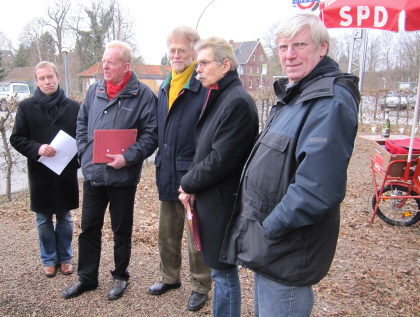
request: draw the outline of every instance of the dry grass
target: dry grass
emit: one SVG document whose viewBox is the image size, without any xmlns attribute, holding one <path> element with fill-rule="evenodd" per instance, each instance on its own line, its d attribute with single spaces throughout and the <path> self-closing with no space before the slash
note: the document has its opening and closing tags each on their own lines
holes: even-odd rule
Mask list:
<svg viewBox="0 0 420 317">
<path fill-rule="evenodd" d="M 2 202 L 0 210 L 1 245 L 0 250 L 0 316 L 195 316 L 210 316 L 212 308 L 210 300 L 200 312 L 192 313 L 185 308 L 190 292 L 188 266 L 188 256 L 185 245 L 183 251 L 182 288 L 160 296 L 147 295 L 147 288 L 160 279 L 158 267 L 159 261 L 157 246 L 158 201 L 154 179 L 154 167 L 150 166 L 145 168 L 138 188 L 135 209 L 132 261 L 130 265 L 131 283 L 124 297 L 116 301 L 107 301 L 106 296 L 111 279 L 109 271 L 113 268 L 112 234 L 108 215 L 103 229 L 103 249 L 99 276 L 100 284 L 98 289 L 71 300 L 60 299 L 61 292 L 77 278 L 75 274 L 68 276 L 59 275 L 50 279 L 43 276 L 38 253 L 38 245 L 34 214 L 29 210 L 27 193 L 16 194 L 13 201 L 9 203 Z M 369 223 L 372 212 L 368 198 L 370 183 L 370 171 L 368 165 L 369 142 L 358 138 L 355 152 L 350 163 L 347 197 L 342 205 L 341 231 L 335 259 L 327 277 L 314 287 L 316 300 L 312 316 L 419 316 L 420 308 L 420 228 L 418 224 L 406 228 L 389 226 L 377 218 L 374 223 Z M 242 302 L 242 316 L 253 316 L 252 272 L 241 268 Z M 80 232 L 80 221 L 81 209 L 73 212 L 74 223 L 73 262 L 77 264 L 77 237 Z M 368 133 L 370 127 L 362 125 L 358 133 Z"/>
</svg>

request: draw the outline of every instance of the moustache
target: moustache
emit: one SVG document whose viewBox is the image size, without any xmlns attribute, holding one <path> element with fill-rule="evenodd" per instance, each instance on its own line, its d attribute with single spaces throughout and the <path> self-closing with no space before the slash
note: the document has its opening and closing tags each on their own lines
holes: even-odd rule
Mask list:
<svg viewBox="0 0 420 317">
<path fill-rule="evenodd" d="M 196 75 L 198 76 L 194 77 L 198 80 L 202 79 L 206 79 L 206 77 L 202 74 L 200 73 Z"/>
</svg>

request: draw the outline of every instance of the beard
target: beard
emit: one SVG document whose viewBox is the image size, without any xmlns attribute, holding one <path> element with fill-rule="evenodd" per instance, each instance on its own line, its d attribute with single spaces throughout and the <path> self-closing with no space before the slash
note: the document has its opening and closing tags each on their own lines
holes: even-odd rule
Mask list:
<svg viewBox="0 0 420 317">
<path fill-rule="evenodd" d="M 183 65 L 176 64 L 172 64 L 172 60 L 171 62 L 171 65 L 174 70 L 178 73 L 182 73 L 184 71 L 193 63 L 194 60 L 191 55 L 187 60 L 177 60 L 183 62 Z M 176 61 L 175 59 L 174 63 Z"/>
</svg>

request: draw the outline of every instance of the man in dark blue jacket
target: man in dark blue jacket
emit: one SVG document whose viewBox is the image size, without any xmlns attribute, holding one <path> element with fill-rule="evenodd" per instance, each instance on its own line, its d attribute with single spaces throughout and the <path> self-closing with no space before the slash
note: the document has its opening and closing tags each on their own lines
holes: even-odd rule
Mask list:
<svg viewBox="0 0 420 317">
<path fill-rule="evenodd" d="M 254 271 L 254 296 L 255 316 L 263 317 L 276 316 L 310 316 L 314 301 L 312 286 L 317 283 L 327 274 L 333 259 L 338 238 L 340 219 L 340 204 L 345 196 L 348 164 L 353 150 L 357 129 L 357 109 L 360 96 L 357 86 L 357 77 L 341 72 L 336 62 L 327 56 L 329 38 L 327 30 L 318 17 L 312 14 L 302 13 L 282 22 L 276 32 L 276 42 L 282 67 L 288 77 L 274 83 L 274 89 L 279 101 L 272 108 L 269 120 L 256 143 L 244 168 L 232 218 L 227 231 L 220 259 L 232 264 L 242 265 Z"/>
<path fill-rule="evenodd" d="M 181 248 L 186 212 L 182 203 L 178 200 L 180 180 L 192 162 L 195 153 L 194 138 L 194 130 L 204 104 L 208 92 L 195 77 L 194 64 L 195 55 L 193 47 L 200 39 L 198 33 L 191 27 L 178 27 L 170 32 L 167 42 L 172 69 L 172 72 L 161 86 L 158 97 L 158 151 L 155 162 L 156 166 L 156 181 L 158 189 L 160 202 L 160 212 L 158 242 L 159 252 L 161 261 L 160 268 L 162 281 L 150 287 L 149 293 L 153 295 L 160 295 L 171 289 L 179 288 L 181 284 Z M 196 247 L 189 230 L 187 230 L 187 234 L 192 293 L 188 301 L 187 308 L 192 311 L 202 308 L 207 300 L 207 294 L 211 289 L 211 270 L 203 264 L 201 253 Z"/>
</svg>

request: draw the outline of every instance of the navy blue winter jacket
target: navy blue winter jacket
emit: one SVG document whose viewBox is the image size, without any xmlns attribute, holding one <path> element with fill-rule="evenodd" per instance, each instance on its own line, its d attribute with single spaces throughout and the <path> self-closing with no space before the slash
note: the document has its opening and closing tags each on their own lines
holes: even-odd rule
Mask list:
<svg viewBox="0 0 420 317">
<path fill-rule="evenodd" d="M 158 152 L 155 159 L 156 171 L 156 182 L 159 194 L 160 201 L 178 201 L 180 181 L 183 175 L 187 172 L 195 154 L 194 137 L 195 127 L 206 99 L 208 92 L 195 77 L 198 74 L 194 71 L 189 81 L 176 98 L 169 112 L 168 109 L 168 96 L 172 77 L 171 73 L 159 89 L 157 114 L 158 126 Z"/>
<path fill-rule="evenodd" d="M 290 89 L 286 89 L 287 80 L 276 82 L 274 89 L 280 101 L 272 108 L 269 121 L 254 147 L 244 169 L 232 219 L 229 225 L 221 255 L 222 261 L 247 267 L 256 272 L 279 283 L 292 286 L 306 286 L 316 284 L 327 274 L 333 259 L 338 238 L 340 219 L 340 204 L 345 197 L 348 165 L 353 150 L 357 129 L 357 104 L 360 99 L 357 88 L 358 77 L 343 74 L 336 63 L 329 57 L 324 57 L 310 74 Z"/>
</svg>

